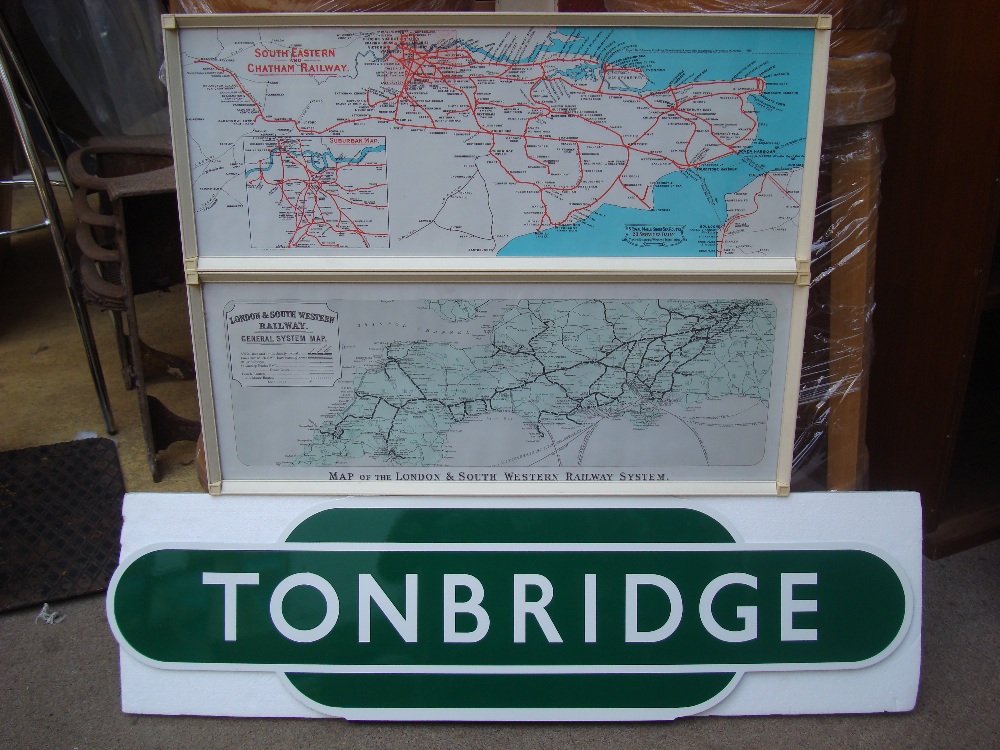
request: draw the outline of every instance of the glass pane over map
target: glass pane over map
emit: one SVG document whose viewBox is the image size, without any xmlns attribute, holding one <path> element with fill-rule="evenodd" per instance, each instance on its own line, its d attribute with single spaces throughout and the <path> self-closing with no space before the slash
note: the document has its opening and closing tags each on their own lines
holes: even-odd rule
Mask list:
<svg viewBox="0 0 1000 750">
<path fill-rule="evenodd" d="M 811 29 L 650 27 L 460 27 L 450 28 L 325 27 L 187 28 L 181 38 L 181 67 L 198 256 L 302 257 L 794 257 L 801 239 L 800 215 L 815 31 Z"/>
<path fill-rule="evenodd" d="M 495 484 L 591 482 L 603 485 L 690 480 L 774 481 L 776 471 L 793 291 L 793 285 L 549 284 L 432 284 L 218 283 L 203 287 L 212 388 L 223 478 L 230 480 L 292 480 L 486 482 Z"/>
</svg>

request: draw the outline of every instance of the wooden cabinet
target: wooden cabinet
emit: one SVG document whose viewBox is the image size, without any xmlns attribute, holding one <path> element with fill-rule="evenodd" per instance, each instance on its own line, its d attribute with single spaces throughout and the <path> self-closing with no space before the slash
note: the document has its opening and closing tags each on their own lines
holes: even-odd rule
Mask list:
<svg viewBox="0 0 1000 750">
<path fill-rule="evenodd" d="M 1000 56 L 996 48 L 996 30 L 1000 24 L 1000 5 L 990 0 L 950 3 L 933 0 L 911 0 L 892 54 L 897 86 L 897 112 L 886 124 L 886 151 L 876 273 L 874 326 L 875 352 L 871 373 L 867 440 L 870 457 L 870 485 L 877 489 L 907 489 L 920 491 L 924 506 L 926 553 L 941 556 L 1000 535 L 1000 325 L 996 289 L 1000 260 L 994 263 L 997 236 L 1000 169 Z M 989 282 L 991 264 L 995 270 L 992 296 Z"/>
</svg>

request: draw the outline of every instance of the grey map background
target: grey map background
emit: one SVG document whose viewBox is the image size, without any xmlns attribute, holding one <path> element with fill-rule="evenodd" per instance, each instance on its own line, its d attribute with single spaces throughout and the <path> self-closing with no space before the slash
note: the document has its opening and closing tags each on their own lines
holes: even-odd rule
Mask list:
<svg viewBox="0 0 1000 750">
<path fill-rule="evenodd" d="M 545 284 L 383 285 L 280 284 L 210 284 L 203 289 L 223 479 L 329 479 L 331 474 L 398 480 L 432 469 L 442 481 L 466 473 L 494 475 L 495 479 L 565 481 L 575 472 L 610 482 L 626 480 L 625 474 L 665 480 L 773 480 L 776 472 L 792 290 L 790 285 Z M 281 301 L 321 302 L 339 317 L 342 378 L 329 387 L 242 387 L 230 378 L 229 358 L 242 344 L 228 340 L 223 309 L 266 300 L 280 308 Z M 611 353 L 616 344 L 609 332 L 617 331 L 618 343 L 642 344 L 646 368 L 660 360 L 671 367 L 690 359 L 674 373 L 660 366 L 658 379 L 642 378 L 655 392 L 638 392 L 638 383 L 612 383 L 615 367 L 594 369 L 593 352 Z M 652 352 L 639 319 L 657 324 L 672 318 L 675 337 Z M 529 365 L 552 369 L 540 379 L 511 367 L 525 342 L 531 342 Z M 703 331 L 686 326 L 680 313 L 723 314 Z M 508 395 L 509 385 L 532 384 L 519 400 Z M 486 404 L 476 397 L 499 389 L 505 397 Z M 476 358 L 495 351 L 499 340 L 503 357 Z M 508 368 L 514 380 L 496 386 Z M 707 350 L 697 337 L 714 338 Z M 557 317 L 571 308 L 576 318 Z M 700 377 L 721 367 L 727 372 Z"/>
</svg>

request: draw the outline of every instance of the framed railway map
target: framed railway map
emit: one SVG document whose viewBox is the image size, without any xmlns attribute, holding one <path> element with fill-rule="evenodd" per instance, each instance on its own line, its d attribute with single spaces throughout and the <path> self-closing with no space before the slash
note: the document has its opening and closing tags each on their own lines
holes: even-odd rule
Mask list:
<svg viewBox="0 0 1000 750">
<path fill-rule="evenodd" d="M 798 218 L 812 215 L 818 142 L 807 143 L 810 112 L 823 105 L 813 81 L 824 69 L 816 18 L 592 16 L 509 17 L 495 14 L 391 17 L 349 14 L 332 20 L 325 15 L 287 20 L 177 16 L 181 29 L 174 64 L 184 93 L 173 98 L 187 135 L 178 141 L 179 179 L 189 186 L 195 226 L 185 241 L 188 257 L 329 258 L 442 258 L 474 260 L 569 257 L 741 258 L 808 256 L 809 227 Z"/>
<path fill-rule="evenodd" d="M 200 296 L 205 316 L 209 370 L 201 384 L 211 383 L 213 424 L 224 489 L 237 493 L 279 485 L 300 493 L 387 492 L 399 487 L 436 494 L 508 493 L 651 494 L 669 486 L 686 493 L 703 493 L 722 482 L 747 492 L 776 492 L 776 478 L 784 472 L 781 435 L 795 409 L 783 409 L 786 398 L 793 403 L 798 380 L 785 372 L 797 286 L 785 284 L 556 284 L 218 283 L 205 284 Z"/>
<path fill-rule="evenodd" d="M 829 21 L 825 17 L 514 14 L 316 14 L 164 17 L 180 208 L 211 491 L 224 493 L 531 494 L 784 494 L 788 488 L 816 186 Z"/>
</svg>

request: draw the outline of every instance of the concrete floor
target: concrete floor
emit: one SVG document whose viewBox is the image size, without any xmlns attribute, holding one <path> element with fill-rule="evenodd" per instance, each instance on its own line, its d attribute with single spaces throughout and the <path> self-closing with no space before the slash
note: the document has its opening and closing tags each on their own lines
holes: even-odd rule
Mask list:
<svg viewBox="0 0 1000 750">
<path fill-rule="evenodd" d="M 922 683 L 917 708 L 912 713 L 863 716 L 728 718 L 691 718 L 668 724 L 354 724 L 340 721 L 264 720 L 137 716 L 121 714 L 118 675 L 118 649 L 105 621 L 103 597 L 97 594 L 55 604 L 66 619 L 50 626 L 36 620 L 37 607 L 0 615 L 0 748 L 189 748 L 267 747 L 280 748 L 524 747 L 541 748 L 637 747 L 994 748 L 1000 744 L 1000 541 L 937 562 L 925 561 Z M 0 450 L 63 442 L 85 431 L 105 434 L 77 330 L 46 235 L 15 240 L 0 273 Z M 146 466 L 135 395 L 121 385 L 109 316 L 94 312 L 94 322 L 119 431 L 115 437 L 128 491 L 199 491 L 192 443 L 179 443 L 159 456 L 164 480 L 154 485 Z M 142 334 L 149 343 L 180 355 L 189 351 L 184 293 L 182 289 L 140 297 Z M 157 383 L 152 390 L 183 416 L 195 417 L 198 411 L 192 382 Z"/>
<path fill-rule="evenodd" d="M 14 238 L 0 271 L 0 402 L 4 403 L 0 424 L 0 451 L 73 440 L 78 433 L 87 431 L 107 436 L 93 383 L 90 378 L 80 334 L 76 325 L 49 236 L 45 231 Z M 128 491 L 201 491 L 194 467 L 194 443 L 178 442 L 160 455 L 162 482 L 154 484 L 148 471 L 135 391 L 125 391 L 110 315 L 91 307 L 91 317 L 118 431 L 115 438 Z M 190 358 L 191 348 L 184 287 L 177 287 L 166 293 L 156 292 L 137 297 L 141 338 L 153 347 Z M 150 391 L 181 416 L 198 419 L 195 382 L 161 379 L 150 384 Z M 27 223 L 32 212 L 31 193 L 25 190 L 16 195 L 13 224 Z"/>
</svg>

